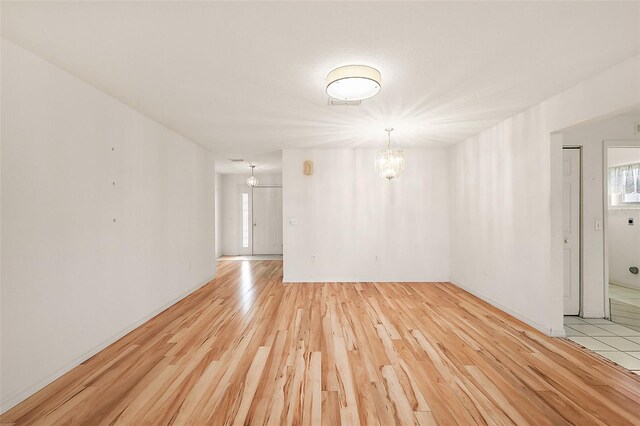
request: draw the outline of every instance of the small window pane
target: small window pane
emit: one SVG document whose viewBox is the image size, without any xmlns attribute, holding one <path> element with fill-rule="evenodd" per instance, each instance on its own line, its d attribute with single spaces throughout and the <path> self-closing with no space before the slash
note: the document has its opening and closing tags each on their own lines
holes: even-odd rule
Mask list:
<svg viewBox="0 0 640 426">
<path fill-rule="evenodd" d="M 249 206 L 248 193 L 243 193 L 242 196 L 242 237 L 243 235 L 242 246 L 244 248 L 249 248 Z"/>
<path fill-rule="evenodd" d="M 621 206 L 627 203 L 640 203 L 640 163 L 637 163 L 609 168 L 609 194 L 610 206 Z"/>
</svg>

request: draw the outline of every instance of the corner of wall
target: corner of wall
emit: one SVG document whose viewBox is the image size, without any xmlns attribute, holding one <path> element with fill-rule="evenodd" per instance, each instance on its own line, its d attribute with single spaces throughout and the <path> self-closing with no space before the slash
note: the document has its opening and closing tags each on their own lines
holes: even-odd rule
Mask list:
<svg viewBox="0 0 640 426">
<path fill-rule="evenodd" d="M 479 292 L 452 279 L 450 282 L 463 290 L 488 303 L 498 308 L 506 313 L 550 337 L 565 337 L 564 328 L 555 328 L 550 324 L 543 324 L 526 317 L 489 297 Z"/>
<path fill-rule="evenodd" d="M 117 341 L 141 325 L 160 314 L 186 297 L 212 281 L 215 277 L 215 275 L 184 292 L 169 302 L 140 319 L 131 324 L 113 336 L 87 351 L 41 380 L 23 390 L 11 395 L 7 396 L 2 395 L 2 399 L 0 399 L 0 414 L 4 413 L 27 398 L 79 365 L 96 354 Z"/>
</svg>

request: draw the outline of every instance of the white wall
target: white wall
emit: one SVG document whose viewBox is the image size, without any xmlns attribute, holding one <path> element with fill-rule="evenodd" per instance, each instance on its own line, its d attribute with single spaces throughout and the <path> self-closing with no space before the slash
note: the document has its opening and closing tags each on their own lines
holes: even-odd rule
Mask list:
<svg viewBox="0 0 640 426">
<path fill-rule="evenodd" d="M 380 179 L 374 168 L 375 150 L 283 150 L 283 161 L 284 277 L 285 281 L 449 281 L 449 224 L 448 149 L 406 150 L 406 169 L 398 180 L 388 181 Z M 303 176 L 303 160 L 313 160 L 314 172 L 312 176 Z M 294 227 L 290 223 L 290 218 L 298 222 Z"/>
<path fill-rule="evenodd" d="M 2 263 L 1 406 L 5 410 L 48 383 L 150 317 L 211 279 L 215 273 L 214 250 L 214 166 L 208 152 L 110 97 L 8 41 L 2 40 L 2 152 L 1 175 L 2 188 L 1 259 Z"/>
<path fill-rule="evenodd" d="M 215 173 L 215 230 L 215 255 L 216 259 L 222 256 L 222 227 L 221 222 L 222 208 L 221 210 L 222 202 L 222 175 L 218 173 Z"/>
<path fill-rule="evenodd" d="M 601 318 L 605 316 L 605 304 L 609 302 L 604 298 L 604 286 L 607 282 L 604 270 L 604 235 L 602 225 L 598 231 L 595 225 L 596 221 L 603 224 L 606 219 L 603 160 L 603 144 L 605 140 L 624 140 L 635 139 L 638 135 L 634 135 L 634 122 L 639 120 L 638 115 L 619 115 L 580 125 L 561 132 L 564 146 L 580 146 L 582 154 L 582 274 L 582 304 L 581 313 L 584 317 L 593 318 Z"/>
<path fill-rule="evenodd" d="M 453 282 L 547 333 L 554 335 L 563 335 L 562 298 L 562 189 L 561 159 L 562 137 L 552 137 L 551 133 L 599 117 L 635 106 L 640 103 L 640 57 L 636 56 L 459 144 L 452 148 L 451 276 Z"/>
<path fill-rule="evenodd" d="M 640 268 L 640 209 L 618 209 L 609 211 L 608 226 L 608 235 L 609 279 L 610 282 L 640 289 L 640 274 L 633 274 L 629 271 L 629 267 L 634 266 Z M 634 225 L 628 225 L 628 218 L 634 219 Z"/>
<path fill-rule="evenodd" d="M 251 188 L 246 184 L 246 180 L 250 177 L 250 173 L 246 174 L 221 174 L 221 218 L 220 222 L 221 230 L 221 239 L 222 255 L 231 255 L 250 254 L 250 248 L 242 249 L 242 238 L 241 194 L 244 192 L 251 193 Z M 261 173 L 257 167 L 254 175 L 259 178 L 259 185 L 282 184 L 282 173 Z M 249 247 L 251 247 L 251 239 L 249 239 Z M 251 196 L 249 200 L 251 203 Z"/>
</svg>

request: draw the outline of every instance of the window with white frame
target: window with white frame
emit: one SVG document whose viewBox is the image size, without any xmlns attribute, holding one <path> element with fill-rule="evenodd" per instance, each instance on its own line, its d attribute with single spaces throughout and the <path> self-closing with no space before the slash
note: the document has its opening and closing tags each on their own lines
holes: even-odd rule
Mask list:
<svg viewBox="0 0 640 426">
<path fill-rule="evenodd" d="M 619 206 L 630 203 L 640 203 L 640 163 L 618 166 L 609 168 L 609 194 L 610 206 Z"/>
</svg>

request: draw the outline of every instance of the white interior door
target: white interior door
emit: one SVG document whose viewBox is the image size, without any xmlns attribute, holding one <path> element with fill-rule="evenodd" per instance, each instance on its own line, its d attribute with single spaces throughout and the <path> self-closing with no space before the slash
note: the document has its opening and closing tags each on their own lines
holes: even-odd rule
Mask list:
<svg viewBox="0 0 640 426">
<path fill-rule="evenodd" d="M 563 151 L 563 233 L 564 239 L 563 252 L 564 274 L 564 315 L 578 315 L 580 310 L 580 194 L 580 149 L 565 149 Z"/>
<path fill-rule="evenodd" d="M 276 187 L 254 187 L 253 190 L 253 254 L 282 254 L 283 234 L 282 225 L 282 188 Z"/>
</svg>

